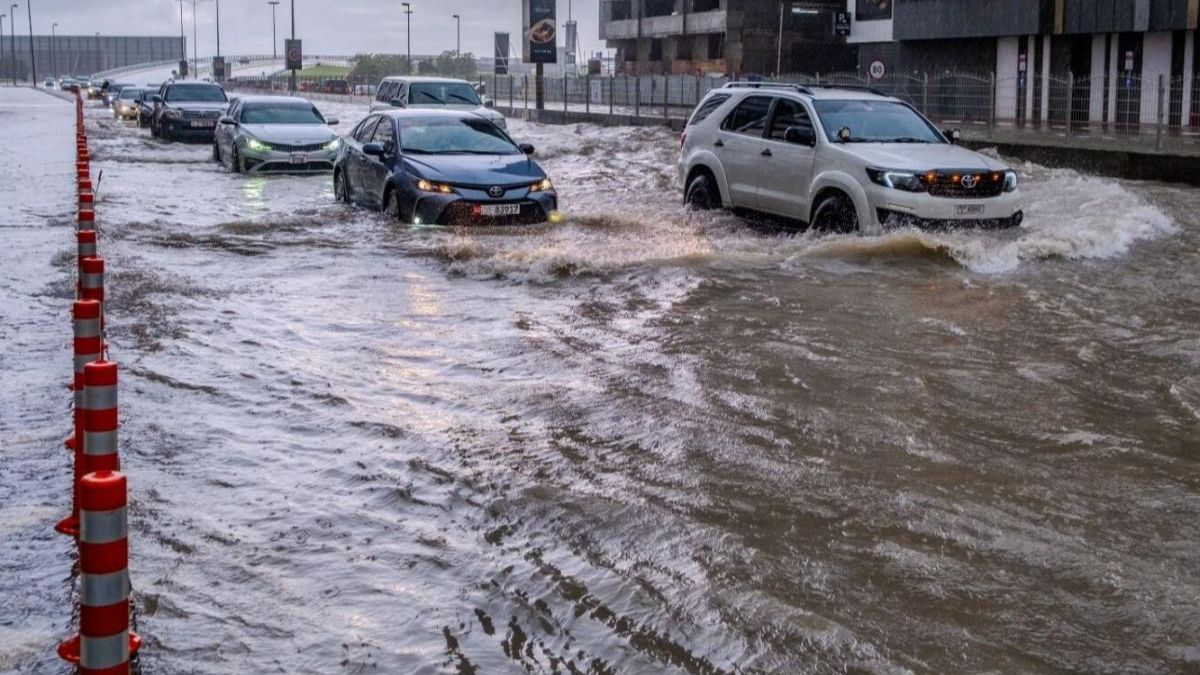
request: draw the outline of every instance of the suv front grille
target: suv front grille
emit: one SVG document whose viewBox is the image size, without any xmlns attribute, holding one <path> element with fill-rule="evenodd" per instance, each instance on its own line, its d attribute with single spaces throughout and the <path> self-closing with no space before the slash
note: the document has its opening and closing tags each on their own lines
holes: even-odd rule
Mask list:
<svg viewBox="0 0 1200 675">
<path fill-rule="evenodd" d="M 304 152 L 316 152 L 324 150 L 327 143 L 321 143 L 301 145 L 273 143 L 267 143 L 273 150 L 281 152 L 289 152 L 293 153 Z"/>
<path fill-rule="evenodd" d="M 939 197 L 956 198 L 987 198 L 999 196 L 1003 192 L 1004 182 L 1004 172 L 987 172 L 942 170 L 931 172 L 926 175 L 923 181 L 927 186 L 931 195 Z M 974 184 L 970 187 L 966 186 L 971 183 L 973 178 Z"/>
<path fill-rule="evenodd" d="M 218 111 L 193 111 L 185 110 L 182 111 L 183 119 L 212 119 L 219 118 L 223 114 Z"/>
</svg>

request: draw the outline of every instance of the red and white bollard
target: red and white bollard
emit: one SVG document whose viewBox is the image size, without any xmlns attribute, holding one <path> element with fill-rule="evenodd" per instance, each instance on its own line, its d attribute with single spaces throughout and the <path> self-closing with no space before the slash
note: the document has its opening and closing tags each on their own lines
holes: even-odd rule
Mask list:
<svg viewBox="0 0 1200 675">
<path fill-rule="evenodd" d="M 140 646 L 140 638 L 130 630 L 130 587 L 128 564 L 127 485 L 125 475 L 112 471 L 100 471 L 85 475 L 81 481 L 81 507 L 79 545 L 81 580 L 80 633 L 60 645 L 57 652 L 63 659 L 78 664 L 81 675 L 129 675 L 130 660 Z"/>
<path fill-rule="evenodd" d="M 97 233 L 93 230 L 79 230 L 77 234 L 78 260 L 79 266 L 82 271 L 83 259 L 97 256 Z"/>
<path fill-rule="evenodd" d="M 100 471 L 120 471 L 118 451 L 118 368 L 116 363 L 102 359 L 84 365 L 83 430 L 83 470 L 85 474 Z"/>
<path fill-rule="evenodd" d="M 71 388 L 74 393 L 74 435 L 66 441 L 66 446 L 74 452 L 74 469 L 72 482 L 73 506 L 71 515 L 56 524 L 55 529 L 60 533 L 75 536 L 79 533 L 80 482 L 84 474 L 85 457 L 82 440 L 84 436 L 85 380 L 85 366 L 102 358 L 103 349 L 101 329 L 101 304 L 94 300 L 83 300 L 74 302 L 73 311 L 74 337 L 74 375 Z"/>
<path fill-rule="evenodd" d="M 83 259 L 80 263 L 80 293 L 81 299 L 103 302 L 105 298 L 104 279 L 104 273 L 105 267 L 103 258 L 93 257 Z"/>
</svg>

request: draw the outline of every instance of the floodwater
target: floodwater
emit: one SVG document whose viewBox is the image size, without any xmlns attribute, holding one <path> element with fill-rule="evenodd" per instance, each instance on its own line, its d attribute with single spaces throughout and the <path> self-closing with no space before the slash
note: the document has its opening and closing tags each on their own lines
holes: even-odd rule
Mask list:
<svg viewBox="0 0 1200 675">
<path fill-rule="evenodd" d="M 144 673 L 1059 673 L 1179 673 L 1200 671 L 1200 192 L 1192 188 L 1111 180 L 1020 164 L 1028 218 L 1019 230 L 824 238 L 758 229 L 732 216 L 686 213 L 672 179 L 679 140 L 666 130 L 511 124 L 558 184 L 568 221 L 560 226 L 471 230 L 403 227 L 378 214 L 335 204 L 328 177 L 242 177 L 219 169 L 206 146 L 165 144 L 89 110 L 108 278 L 111 355 L 122 369 L 122 455 L 131 486 L 131 567 Z M 70 623 L 70 544 L 45 532 L 68 501 L 60 437 L 68 433 L 68 324 L 71 232 L 43 210 L 20 210 L 0 233 L 21 255 L 5 284 L 2 366 L 21 374 L 0 402 L 18 415 L 0 429 L 21 441 L 4 452 L 0 591 L 17 601 L 0 608 L 0 671 L 65 672 L 51 651 Z M 363 105 L 321 103 L 347 130 L 366 113 Z M 28 335 L 60 333 L 58 358 Z"/>
</svg>

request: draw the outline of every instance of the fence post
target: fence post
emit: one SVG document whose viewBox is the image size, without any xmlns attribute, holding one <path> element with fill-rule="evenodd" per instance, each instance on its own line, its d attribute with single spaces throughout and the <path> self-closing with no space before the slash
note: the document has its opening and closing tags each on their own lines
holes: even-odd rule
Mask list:
<svg viewBox="0 0 1200 675">
<path fill-rule="evenodd" d="M 669 123 L 669 74 L 664 75 L 664 120 Z"/>
<path fill-rule="evenodd" d="M 1158 83 L 1157 110 L 1156 139 L 1156 151 L 1162 152 L 1163 140 L 1163 136 L 1165 92 L 1165 75 L 1160 73 Z"/>
<path fill-rule="evenodd" d="M 585 114 L 590 114 L 590 94 L 591 90 L 590 85 L 590 72 L 585 75 Z"/>
<path fill-rule="evenodd" d="M 509 105 L 510 111 L 514 108 L 515 98 L 514 85 L 515 87 L 515 81 L 510 72 L 508 75 L 509 92 L 510 94 L 509 101 Z"/>
<path fill-rule="evenodd" d="M 1075 79 L 1073 72 L 1069 70 L 1068 75 L 1067 109 L 1066 116 L 1066 137 L 1069 141 L 1072 135 L 1073 115 L 1074 93 Z"/>
<path fill-rule="evenodd" d="M 922 108 L 921 112 L 927 117 L 931 117 L 928 103 L 929 85 L 929 77 L 928 73 L 923 73 L 922 100 Z"/>
<path fill-rule="evenodd" d="M 524 110 L 528 110 L 529 105 L 529 96 L 528 77 L 527 73 L 523 75 Z"/>
<path fill-rule="evenodd" d="M 635 118 L 640 117 L 640 73 L 635 76 L 635 89 L 634 93 L 635 111 Z"/>
<path fill-rule="evenodd" d="M 996 94 L 997 80 L 995 72 L 991 72 L 989 78 L 989 83 L 990 87 L 989 94 L 989 110 L 988 139 L 993 138 L 996 124 Z"/>
<path fill-rule="evenodd" d="M 615 111 L 615 80 L 616 74 L 614 68 L 614 71 L 610 78 L 609 97 L 610 101 L 609 114 L 613 115 Z"/>
</svg>

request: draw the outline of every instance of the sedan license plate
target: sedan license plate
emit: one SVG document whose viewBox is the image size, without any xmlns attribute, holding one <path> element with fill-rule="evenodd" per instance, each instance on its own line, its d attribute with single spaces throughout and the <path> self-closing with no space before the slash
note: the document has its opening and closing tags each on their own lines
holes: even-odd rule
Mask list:
<svg viewBox="0 0 1200 675">
<path fill-rule="evenodd" d="M 303 164 L 307 163 L 307 155 L 303 153 L 292 153 L 290 156 L 290 164 Z"/>
<path fill-rule="evenodd" d="M 959 215 L 980 215 L 984 213 L 985 207 L 983 204 L 960 204 L 956 206 L 958 216 Z"/>
<path fill-rule="evenodd" d="M 494 205 L 483 205 L 479 207 L 479 215 L 484 216 L 508 216 L 520 214 L 520 204 L 496 204 Z"/>
</svg>

